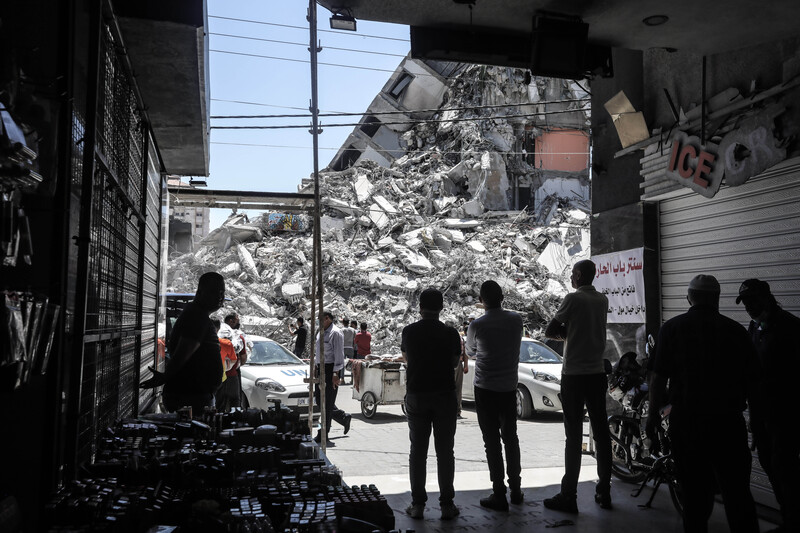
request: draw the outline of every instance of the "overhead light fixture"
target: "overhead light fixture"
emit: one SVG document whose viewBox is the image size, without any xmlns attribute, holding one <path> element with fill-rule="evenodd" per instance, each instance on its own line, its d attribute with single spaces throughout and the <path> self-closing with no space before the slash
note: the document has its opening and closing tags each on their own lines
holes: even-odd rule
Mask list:
<svg viewBox="0 0 800 533">
<path fill-rule="evenodd" d="M 669 17 L 665 15 L 652 15 L 644 18 L 642 22 L 646 25 L 651 27 L 656 26 L 662 25 L 669 21 Z"/>
<path fill-rule="evenodd" d="M 330 28 L 336 30 L 356 31 L 356 20 L 353 16 L 340 13 L 336 13 L 330 17 Z"/>
<path fill-rule="evenodd" d="M 204 179 L 198 179 L 190 178 L 190 183 L 189 181 L 190 186 L 197 187 L 207 187 L 207 181 Z"/>
</svg>

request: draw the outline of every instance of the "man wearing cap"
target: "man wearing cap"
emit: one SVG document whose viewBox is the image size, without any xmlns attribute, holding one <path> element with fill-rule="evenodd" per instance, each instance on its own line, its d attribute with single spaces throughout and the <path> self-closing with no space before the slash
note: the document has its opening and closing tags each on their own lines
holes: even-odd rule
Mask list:
<svg viewBox="0 0 800 533">
<path fill-rule="evenodd" d="M 447 520 L 455 518 L 460 512 L 454 504 L 454 476 L 455 472 L 454 443 L 457 410 L 454 371 L 461 352 L 460 338 L 456 329 L 445 325 L 439 319 L 439 314 L 443 307 L 443 297 L 440 291 L 430 288 L 423 291 L 419 300 L 421 320 L 403 328 L 401 338 L 401 349 L 406 366 L 406 392 L 405 403 L 410 439 L 409 470 L 412 501 L 406 512 L 414 519 L 423 519 L 427 494 L 425 489 L 426 477 L 426 462 L 431 430 L 434 436 L 440 496 L 441 518 Z"/>
<path fill-rule="evenodd" d="M 520 314 L 502 309 L 503 294 L 501 287 L 495 281 L 489 280 L 483 283 L 480 289 L 480 300 L 486 310 L 483 316 L 474 320 L 468 327 L 465 348 L 467 354 L 476 357 L 474 368 L 474 395 L 479 426 L 482 434 L 493 491 L 488 497 L 480 499 L 480 505 L 496 511 L 508 511 L 509 505 L 506 495 L 505 476 L 507 471 L 511 503 L 520 504 L 524 501 L 521 489 L 521 461 L 516 419 L 516 394 L 520 348 L 523 326 Z M 507 466 L 504 473 L 503 454 L 503 444 L 505 448 Z"/>
<path fill-rule="evenodd" d="M 760 391 L 761 408 L 755 411 L 751 409 L 750 424 L 760 463 L 767 474 L 780 507 L 783 520 L 783 531 L 800 531 L 800 518 L 797 505 L 800 500 L 800 440 L 795 438 L 793 416 L 796 409 L 796 381 L 800 373 L 800 344 L 797 337 L 800 332 L 800 319 L 780 307 L 767 282 L 757 279 L 747 279 L 741 285 L 735 303 L 742 303 L 751 319 L 748 332 L 758 354 L 763 371 L 762 385 Z"/>
<path fill-rule="evenodd" d="M 659 331 L 650 385 L 650 407 L 646 430 L 653 439 L 661 419 L 660 408 L 671 403 L 670 426 L 670 440 L 678 478 L 684 497 L 683 531 L 707 531 L 707 525 L 714 503 L 715 485 L 719 485 L 731 533 L 759 531 L 754 501 L 750 489 L 751 454 L 747 442 L 747 430 L 743 414 L 748 402 L 754 399 L 752 386 L 758 380 L 760 370 L 756 354 L 744 328 L 733 320 L 719 313 L 720 285 L 712 275 L 697 275 L 689 284 L 687 298 L 691 306 L 688 311 L 665 322 Z M 665 388 L 669 379 L 669 395 Z"/>
</svg>

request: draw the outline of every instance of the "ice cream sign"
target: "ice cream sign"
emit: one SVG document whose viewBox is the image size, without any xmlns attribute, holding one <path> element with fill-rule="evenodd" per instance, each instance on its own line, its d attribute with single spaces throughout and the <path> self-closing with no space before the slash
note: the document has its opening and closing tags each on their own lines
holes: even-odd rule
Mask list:
<svg viewBox="0 0 800 533">
<path fill-rule="evenodd" d="M 712 198 L 718 191 L 723 177 L 725 166 L 719 159 L 718 145 L 711 143 L 702 144 L 698 137 L 679 132 L 673 138 L 669 161 L 666 171 L 666 176 L 679 183 L 708 198 Z"/>
</svg>

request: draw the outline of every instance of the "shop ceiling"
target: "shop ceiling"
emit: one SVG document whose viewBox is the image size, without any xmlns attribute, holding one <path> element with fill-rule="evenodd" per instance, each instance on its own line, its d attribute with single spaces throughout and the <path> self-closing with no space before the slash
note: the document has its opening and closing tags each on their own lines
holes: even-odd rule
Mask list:
<svg viewBox="0 0 800 533">
<path fill-rule="evenodd" d="M 537 14 L 548 13 L 577 17 L 589 25 L 588 42 L 593 45 L 642 50 L 653 48 L 664 48 L 690 51 L 699 55 L 709 55 L 799 35 L 800 0 L 772 0 L 761 2 L 746 0 L 690 0 L 654 1 L 610 0 L 602 1 L 576 0 L 432 0 L 318 0 L 319 4 L 333 12 L 343 12 L 359 19 L 422 27 L 483 28 L 516 32 L 531 32 L 533 19 Z M 661 25 L 649 26 L 643 20 L 664 15 L 669 19 Z"/>
</svg>

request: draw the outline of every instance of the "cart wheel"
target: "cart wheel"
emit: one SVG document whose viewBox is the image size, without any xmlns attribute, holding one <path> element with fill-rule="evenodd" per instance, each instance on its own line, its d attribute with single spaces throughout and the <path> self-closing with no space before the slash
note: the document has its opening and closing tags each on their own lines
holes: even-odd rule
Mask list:
<svg viewBox="0 0 800 533">
<path fill-rule="evenodd" d="M 401 407 L 402 413 L 406 416 L 407 416 L 406 405 L 405 407 L 405 402 L 403 402 L 401 403 Z"/>
<path fill-rule="evenodd" d="M 361 411 L 363 415 L 367 418 L 371 418 L 375 415 L 377 408 L 377 399 L 373 392 L 365 392 L 361 399 Z"/>
</svg>

